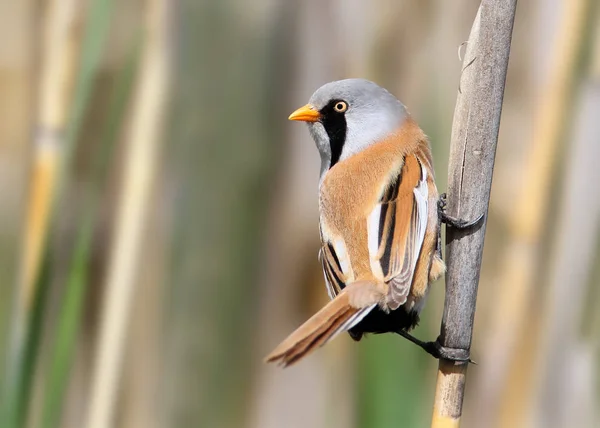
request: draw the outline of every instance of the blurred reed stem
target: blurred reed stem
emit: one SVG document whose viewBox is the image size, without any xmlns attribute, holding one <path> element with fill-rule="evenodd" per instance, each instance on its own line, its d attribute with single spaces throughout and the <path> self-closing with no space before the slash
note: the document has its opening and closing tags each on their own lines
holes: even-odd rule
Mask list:
<svg viewBox="0 0 600 428">
<path fill-rule="evenodd" d="M 572 90 L 578 94 L 573 105 L 573 118 L 568 135 L 568 150 L 561 159 L 564 169 L 554 243 L 550 256 L 548 285 L 543 301 L 539 345 L 536 353 L 534 385 L 532 405 L 529 420 L 533 420 L 540 426 L 568 427 L 573 426 L 594 426 L 598 418 L 598 392 L 594 375 L 597 371 L 594 365 L 597 359 L 593 349 L 598 339 L 589 340 L 582 334 L 581 325 L 586 316 L 587 296 L 594 297 L 588 290 L 588 280 L 593 274 L 600 228 L 600 195 L 597 190 L 597 185 L 600 181 L 600 170 L 596 167 L 600 152 L 598 141 L 600 134 L 600 87 L 593 77 L 594 33 L 590 30 L 584 37 L 584 57 L 580 62 L 581 75 L 580 84 Z M 600 21 L 600 4 L 589 10 L 591 17 L 587 29 L 596 29 Z"/>
<path fill-rule="evenodd" d="M 548 286 L 543 301 L 539 345 L 532 370 L 535 370 L 533 398 L 533 418 L 540 426 L 549 427 L 592 426 L 597 420 L 597 391 L 595 391 L 592 344 L 583 340 L 580 327 L 584 315 L 587 280 L 593 269 L 597 237 L 600 232 L 600 197 L 597 186 L 600 181 L 600 171 L 597 167 L 597 160 L 600 156 L 600 146 L 597 141 L 600 134 L 600 87 L 583 78 L 575 110 L 574 118 L 569 140 L 569 150 L 563 161 L 565 171 L 560 199 L 555 242 L 550 257 Z"/>
<path fill-rule="evenodd" d="M 592 270 L 588 284 L 588 296 L 586 299 L 586 305 L 581 327 L 583 333 L 593 345 L 597 356 L 598 363 L 600 363 L 600 310 L 597 309 L 600 307 L 600 275 L 600 232 L 596 237 L 596 248 L 594 252 L 596 258 L 592 265 Z M 589 84 L 593 87 L 600 88 L 600 7 L 596 6 L 595 24 L 592 24 L 595 34 L 592 42 L 591 59 L 589 69 Z M 600 385 L 600 378 L 597 383 Z"/>
<path fill-rule="evenodd" d="M 40 271 L 45 252 L 47 237 L 64 147 L 74 82 L 78 45 L 77 28 L 81 21 L 76 0 L 55 0 L 49 2 L 44 15 L 41 52 L 42 56 L 39 86 L 39 108 L 33 144 L 33 156 L 26 207 L 20 267 L 16 288 L 16 300 L 12 317 L 11 338 L 7 367 L 6 383 L 0 413 L 0 425 L 8 427 L 21 427 L 25 422 L 40 335 L 39 330 L 43 313 L 43 304 L 46 295 L 43 289 Z"/>
<path fill-rule="evenodd" d="M 542 90 L 537 113 L 535 118 L 534 133 L 518 195 L 509 220 L 509 241 L 501 277 L 497 286 L 501 291 L 495 305 L 489 333 L 485 336 L 494 342 L 484 344 L 486 355 L 483 359 L 490 362 L 494 360 L 494 367 L 485 370 L 499 370 L 505 375 L 493 376 L 503 380 L 504 389 L 498 402 L 498 427 L 528 427 L 528 411 L 532 404 L 533 378 L 537 344 L 540 334 L 540 311 L 531 311 L 535 297 L 541 286 L 536 280 L 536 276 L 542 272 L 543 262 L 538 255 L 543 254 L 541 246 L 549 226 L 551 208 L 550 203 L 553 196 L 553 177 L 560 166 L 557 159 L 570 118 L 576 89 L 575 83 L 589 23 L 589 16 L 593 0 L 574 0 L 563 3 L 563 13 L 552 59 L 548 81 Z"/>
<path fill-rule="evenodd" d="M 169 59 L 167 53 L 168 13 L 166 0 L 147 0 L 145 11 L 144 47 L 132 107 L 131 120 L 127 134 L 127 145 L 121 189 L 108 269 L 108 275 L 101 310 L 101 324 L 92 377 L 91 392 L 85 426 L 89 428 L 107 428 L 114 425 L 114 409 L 118 391 L 119 378 L 124 352 L 125 336 L 132 299 L 135 289 L 137 271 L 149 199 L 157 166 L 156 162 L 165 114 L 169 77 Z"/>
<path fill-rule="evenodd" d="M 42 44 L 42 66 L 40 72 L 38 122 L 35 136 L 29 196 L 26 218 L 20 280 L 21 297 L 17 306 L 25 311 L 29 310 L 46 239 L 58 173 L 61 152 L 65 145 L 65 135 L 68 125 L 79 46 L 77 28 L 81 23 L 76 0 L 55 0 L 48 3 L 45 19 Z"/>
<path fill-rule="evenodd" d="M 177 50 L 183 49 L 186 54 L 177 56 L 178 78 L 174 85 L 169 148 L 164 154 L 171 158 L 166 174 L 174 178 L 172 233 L 172 251 L 168 261 L 166 306 L 165 359 L 161 396 L 165 411 L 164 426 L 192 425 L 220 428 L 243 426 L 247 421 L 252 382 L 259 354 L 257 347 L 257 301 L 266 297 L 257 280 L 263 254 L 256 248 L 263 248 L 267 223 L 267 198 L 278 180 L 273 175 L 274 169 L 282 166 L 276 154 L 286 146 L 282 127 L 285 123 L 286 107 L 282 112 L 280 101 L 290 88 L 290 75 L 281 69 L 281 57 L 267 41 L 272 37 L 274 14 L 268 13 L 254 25 L 240 25 L 236 17 L 246 8 L 246 2 L 202 2 L 187 0 L 181 2 L 177 15 Z M 272 286 L 282 289 L 282 278 L 291 274 L 285 271 Z M 260 1 L 262 10 L 275 3 Z M 279 44 L 292 35 L 287 34 L 283 39 L 271 39 Z M 269 307 L 265 310 L 276 312 L 282 308 Z M 293 232 L 286 229 L 282 233 L 284 238 Z"/>
<path fill-rule="evenodd" d="M 136 41 L 125 66 L 118 75 L 108 108 L 108 116 L 103 127 L 103 132 L 97 152 L 92 156 L 93 160 L 90 186 L 86 191 L 86 199 L 83 205 L 84 211 L 77 235 L 76 243 L 69 270 L 57 327 L 57 334 L 51 353 L 48 380 L 46 385 L 42 415 L 42 426 L 49 428 L 59 427 L 65 393 L 69 380 L 69 374 L 74 355 L 79 327 L 82 321 L 81 312 L 89 281 L 89 266 L 95 227 L 98 219 L 102 191 L 107 179 L 108 166 L 123 120 L 139 58 L 139 41 Z"/>
<path fill-rule="evenodd" d="M 22 267 L 18 288 L 19 301 L 16 305 L 14 351 L 10 354 L 18 362 L 9 368 L 16 378 L 8 387 L 6 405 L 6 414 L 1 420 L 9 427 L 22 427 L 28 418 L 28 410 L 33 399 L 32 384 L 41 344 L 43 323 L 49 295 L 48 287 L 52 276 L 49 249 L 47 238 L 51 226 L 56 224 L 60 214 L 58 201 L 64 198 L 64 189 L 83 116 L 89 101 L 109 27 L 111 2 L 96 0 L 91 5 L 83 39 L 79 38 L 81 25 L 81 3 L 71 0 L 55 0 L 48 4 L 42 50 L 42 64 L 40 88 L 40 109 L 34 151 L 34 164 L 32 168 L 27 218 L 25 222 Z M 41 260 L 45 260 L 46 274 L 40 276 Z"/>
</svg>

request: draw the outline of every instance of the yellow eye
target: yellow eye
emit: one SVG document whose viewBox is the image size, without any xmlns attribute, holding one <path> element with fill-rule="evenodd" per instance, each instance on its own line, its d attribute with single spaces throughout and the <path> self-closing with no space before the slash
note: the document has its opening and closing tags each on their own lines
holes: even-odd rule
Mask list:
<svg viewBox="0 0 600 428">
<path fill-rule="evenodd" d="M 348 106 L 345 102 L 341 101 L 338 101 L 334 106 L 334 110 L 339 113 L 343 113 L 347 110 Z"/>
</svg>

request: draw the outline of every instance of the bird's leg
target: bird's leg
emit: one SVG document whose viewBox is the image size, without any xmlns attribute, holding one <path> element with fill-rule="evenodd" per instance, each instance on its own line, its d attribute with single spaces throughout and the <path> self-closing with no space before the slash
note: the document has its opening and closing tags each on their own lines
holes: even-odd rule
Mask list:
<svg viewBox="0 0 600 428">
<path fill-rule="evenodd" d="M 405 330 L 400 330 L 396 332 L 406 339 L 415 344 L 437 359 L 442 359 L 459 363 L 470 363 L 477 364 L 470 358 L 468 350 L 460 349 L 447 348 L 441 345 L 438 338 L 435 342 L 425 342 L 418 339 L 413 336 Z"/>
<path fill-rule="evenodd" d="M 449 215 L 445 213 L 447 202 L 447 196 L 444 192 L 440 197 L 438 201 L 438 215 L 441 222 L 447 224 L 447 225 L 457 229 L 462 230 L 470 228 L 476 225 L 481 221 L 485 214 L 482 214 L 474 220 L 468 221 L 461 219 L 456 218 Z"/>
</svg>

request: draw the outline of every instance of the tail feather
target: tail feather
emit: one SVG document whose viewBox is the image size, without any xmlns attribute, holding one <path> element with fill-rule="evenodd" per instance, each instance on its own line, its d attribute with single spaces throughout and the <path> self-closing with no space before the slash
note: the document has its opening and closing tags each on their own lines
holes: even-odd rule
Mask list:
<svg viewBox="0 0 600 428">
<path fill-rule="evenodd" d="M 284 366 L 291 365 L 310 353 L 323 345 L 334 336 L 343 322 L 345 318 L 342 314 L 341 316 L 335 319 L 329 326 L 325 325 L 292 347 L 290 350 L 285 353 L 285 358 L 282 354 L 280 358 Z"/>
<path fill-rule="evenodd" d="M 350 329 L 372 310 L 376 306 L 382 295 L 373 283 L 355 283 L 348 287 L 290 335 L 266 358 L 266 362 L 280 362 L 284 367 L 293 364 L 326 343 L 339 333 Z"/>
</svg>

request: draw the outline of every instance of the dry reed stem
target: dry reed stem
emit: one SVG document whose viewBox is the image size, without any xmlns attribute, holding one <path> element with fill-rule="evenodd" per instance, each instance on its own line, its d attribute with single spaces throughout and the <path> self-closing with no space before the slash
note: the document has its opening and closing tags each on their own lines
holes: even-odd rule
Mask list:
<svg viewBox="0 0 600 428">
<path fill-rule="evenodd" d="M 517 0 L 483 0 L 473 24 L 464 59 L 453 123 L 448 176 L 448 210 L 450 215 L 466 219 L 473 219 L 487 212 L 489 201 L 505 83 Z M 470 351 L 475 308 L 485 233 L 486 219 L 470 231 L 447 228 L 446 245 L 446 257 L 447 263 L 445 304 L 439 340 L 442 346 L 457 350 Z M 459 427 L 461 418 L 466 379 L 467 363 L 457 364 L 440 359 L 433 413 L 432 428 Z"/>
<path fill-rule="evenodd" d="M 460 403 L 453 397 L 456 394 L 464 395 L 467 364 L 457 365 L 451 362 L 441 360 L 439 364 L 438 373 L 438 378 L 435 395 L 432 423 L 432 428 L 458 428 L 460 424 L 460 419 L 462 411 L 462 399 Z"/>
<path fill-rule="evenodd" d="M 541 426 L 593 426 L 596 419 L 591 410 L 596 404 L 587 402 L 599 398 L 593 393 L 596 383 L 593 356 L 589 345 L 581 334 L 581 324 L 584 316 L 588 282 L 596 256 L 597 240 L 600 235 L 600 195 L 597 188 L 600 178 L 600 170 L 597 166 L 600 150 L 598 139 L 600 135 L 600 86 L 589 80 L 582 87 L 582 92 L 575 109 L 576 114 L 570 137 L 569 154 L 564 161 L 566 165 L 563 190 L 560 201 L 555 243 L 551 254 L 550 273 L 545 297 L 534 364 L 530 369 L 534 372 L 534 403 L 533 419 Z"/>
<path fill-rule="evenodd" d="M 15 296 L 15 301 L 11 318 L 12 327 L 8 358 L 8 377 L 16 380 L 20 375 L 24 358 L 23 354 L 29 329 L 27 322 L 36 291 L 36 284 L 47 239 L 52 207 L 55 197 L 61 160 L 65 142 L 65 134 L 75 81 L 74 76 L 76 70 L 78 45 L 77 29 L 81 17 L 75 0 L 55 0 L 48 2 L 41 32 L 42 46 L 40 50 L 42 55 L 38 86 L 39 109 L 36 113 L 35 131 L 25 208 L 19 266 Z"/>
<path fill-rule="evenodd" d="M 597 82 L 600 78 L 600 13 L 598 11 L 594 26 L 595 30 L 593 45 L 594 49 L 592 55 L 592 63 L 590 67 L 590 76 L 593 80 Z"/>
<path fill-rule="evenodd" d="M 31 305 L 33 292 L 47 235 L 50 217 L 56 186 L 69 110 L 75 81 L 74 76 L 76 70 L 78 39 L 77 28 L 79 21 L 77 2 L 73 0 L 54 0 L 49 3 L 44 26 L 39 94 L 40 100 L 34 145 L 24 230 L 24 239 L 19 279 L 17 310 L 21 313 L 16 320 L 23 320 L 22 315 L 28 311 Z"/>
<path fill-rule="evenodd" d="M 100 334 L 93 369 L 91 393 L 85 426 L 89 428 L 106 428 L 113 426 L 114 406 L 118 393 L 118 386 L 124 351 L 126 330 L 136 283 L 136 274 L 144 235 L 144 227 L 153 181 L 156 171 L 157 156 L 166 107 L 169 73 L 167 53 L 167 2 L 163 0 L 148 0 L 146 4 L 146 37 L 139 78 L 134 97 L 131 121 L 127 134 L 127 149 L 124 175 L 108 269 L 104 300 L 102 306 Z"/>
</svg>

